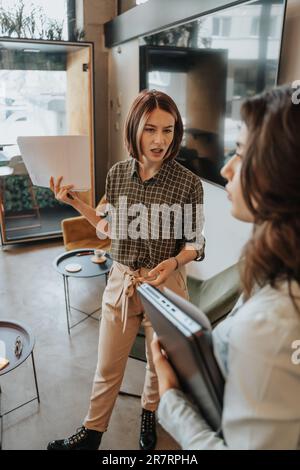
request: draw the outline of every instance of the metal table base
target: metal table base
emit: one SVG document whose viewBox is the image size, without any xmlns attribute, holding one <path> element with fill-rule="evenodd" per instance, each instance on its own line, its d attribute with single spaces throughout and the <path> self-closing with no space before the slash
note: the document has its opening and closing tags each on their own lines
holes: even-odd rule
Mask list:
<svg viewBox="0 0 300 470">
<path fill-rule="evenodd" d="M 1 401 L 2 389 L 0 385 L 0 450 L 2 450 L 2 446 L 3 426 L 3 417 L 20 408 L 36 400 L 40 403 L 40 399 L 38 386 L 37 379 L 35 364 L 33 351 L 32 350 L 31 355 L 33 369 L 35 386 L 36 390 L 36 396 L 33 398 L 3 413 L 1 411 Z"/>
<path fill-rule="evenodd" d="M 69 281 L 69 276 L 64 274 L 63 273 L 64 291 L 65 303 L 66 313 L 67 323 L 68 333 L 70 336 L 70 330 L 76 326 L 89 318 L 93 319 L 94 320 L 99 321 L 99 319 L 92 316 L 96 313 L 101 310 L 101 306 L 97 308 L 97 309 L 90 313 L 85 312 L 75 307 L 71 306 L 70 302 Z M 71 317 L 71 310 L 76 310 L 86 316 L 82 319 L 75 323 L 71 325 L 70 321 Z M 105 273 L 105 284 L 107 284 L 108 274 L 109 273 Z"/>
</svg>

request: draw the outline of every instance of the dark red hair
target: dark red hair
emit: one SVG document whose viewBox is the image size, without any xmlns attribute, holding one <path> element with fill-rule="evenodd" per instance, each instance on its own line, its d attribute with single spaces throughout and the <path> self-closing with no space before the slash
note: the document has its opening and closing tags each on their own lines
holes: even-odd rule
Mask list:
<svg viewBox="0 0 300 470">
<path fill-rule="evenodd" d="M 152 90 L 142 90 L 133 102 L 126 119 L 125 128 L 125 144 L 129 153 L 133 158 L 138 159 L 141 154 L 140 141 L 145 124 L 153 110 L 158 108 L 171 114 L 175 120 L 174 137 L 172 142 L 165 157 L 165 160 L 170 160 L 175 158 L 178 154 L 183 134 L 183 126 L 181 116 L 175 103 L 170 96 L 160 91 Z"/>
</svg>

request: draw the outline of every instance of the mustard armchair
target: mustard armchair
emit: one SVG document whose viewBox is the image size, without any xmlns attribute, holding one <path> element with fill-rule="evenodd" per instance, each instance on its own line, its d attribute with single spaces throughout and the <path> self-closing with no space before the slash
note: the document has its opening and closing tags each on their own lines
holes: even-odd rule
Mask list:
<svg viewBox="0 0 300 470">
<path fill-rule="evenodd" d="M 75 217 L 64 219 L 61 222 L 62 231 L 63 235 L 63 240 L 66 251 L 84 248 L 94 248 L 104 249 L 108 252 L 111 243 L 109 238 L 104 240 L 100 240 L 97 235 L 95 227 L 82 216 Z M 105 203 L 105 195 L 100 199 L 99 205 Z"/>
</svg>

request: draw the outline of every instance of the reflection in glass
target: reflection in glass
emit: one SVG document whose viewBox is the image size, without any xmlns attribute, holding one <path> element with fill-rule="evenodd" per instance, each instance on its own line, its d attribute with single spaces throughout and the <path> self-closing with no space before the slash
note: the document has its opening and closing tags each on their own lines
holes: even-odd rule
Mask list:
<svg viewBox="0 0 300 470">
<path fill-rule="evenodd" d="M 1 86 L 0 97 L 1 101 L 0 116 L 0 127 L 2 135 L 5 135 L 5 139 L 11 143 L 16 144 L 18 136 L 35 135 L 51 135 L 64 134 L 66 131 L 66 91 L 67 87 L 65 71 L 53 70 L 0 70 L 0 80 Z"/>
<path fill-rule="evenodd" d="M 2 39 L 0 43 L 0 207 L 0 221 L 2 242 L 8 243 L 30 239 L 61 236 L 61 220 L 78 214 L 72 207 L 58 202 L 49 188 L 33 186 L 17 143 L 17 137 L 23 136 L 92 135 L 91 87 L 90 64 L 92 55 L 90 45 L 82 43 L 76 45 L 68 43 L 43 42 L 10 39 L 6 40 Z"/>
<path fill-rule="evenodd" d="M 275 85 L 277 78 L 285 0 L 261 0 L 249 2 L 243 5 L 224 9 L 216 13 L 205 16 L 191 22 L 142 38 L 140 42 L 140 88 L 152 88 L 164 91 L 173 97 L 179 108 L 183 118 L 185 129 L 183 144 L 177 160 L 202 177 L 217 183 L 224 184 L 219 172 L 225 161 L 233 154 L 240 125 L 240 106 L 245 97 L 253 95 Z"/>
</svg>

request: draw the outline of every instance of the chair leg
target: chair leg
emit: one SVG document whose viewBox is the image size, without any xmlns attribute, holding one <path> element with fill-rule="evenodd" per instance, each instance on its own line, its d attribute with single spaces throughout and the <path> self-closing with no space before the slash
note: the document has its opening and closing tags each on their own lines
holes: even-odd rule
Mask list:
<svg viewBox="0 0 300 470">
<path fill-rule="evenodd" d="M 127 392 L 120 390 L 119 393 L 119 395 L 127 396 L 135 398 L 141 398 L 141 396 L 142 395 L 138 394 Z M 141 362 L 147 363 L 147 359 L 146 361 L 144 357 L 137 356 L 139 355 L 134 355 L 130 353 L 129 356 L 129 358 L 134 359 Z M 137 335 L 137 337 L 145 337 L 144 332 L 143 334 L 140 330 Z"/>
</svg>

